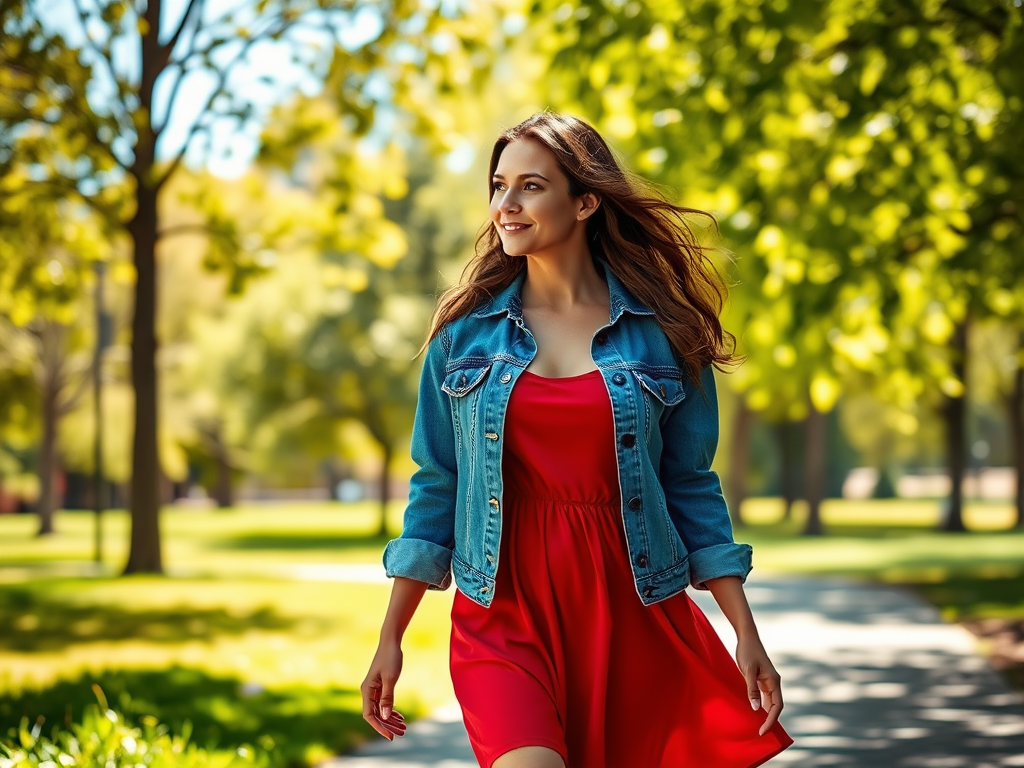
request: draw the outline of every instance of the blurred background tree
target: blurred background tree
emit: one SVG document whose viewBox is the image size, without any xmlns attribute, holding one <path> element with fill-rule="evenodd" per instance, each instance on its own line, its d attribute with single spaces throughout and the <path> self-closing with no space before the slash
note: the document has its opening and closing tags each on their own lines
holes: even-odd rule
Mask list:
<svg viewBox="0 0 1024 768">
<path fill-rule="evenodd" d="M 162 571 L 158 515 L 160 478 L 158 442 L 156 251 L 158 240 L 194 229 L 170 229 L 160 218 L 159 197 L 189 154 L 227 125 L 241 131 L 254 125 L 260 101 L 250 88 L 234 88 L 237 75 L 273 51 L 320 79 L 355 133 L 365 133 L 373 124 L 377 103 L 420 110 L 419 129 L 431 127 L 431 92 L 471 81 L 471 68 L 486 60 L 488 27 L 457 23 L 458 11 L 399 0 L 383 3 L 282 0 L 224 9 L 202 0 L 190 0 L 174 20 L 157 0 L 139 8 L 125 0 L 75 1 L 71 25 L 62 24 L 33 0 L 6 0 L 0 7 L 0 70 L 4 87 L 0 103 L 0 135 L 6 139 L 0 161 L 8 164 L 42 157 L 31 185 L 52 194 L 53 201 L 74 199 L 93 207 L 109 231 L 126 235 L 136 273 L 131 338 L 131 377 L 134 405 L 131 489 L 132 537 L 126 572 Z M 211 248 L 211 260 L 231 273 L 234 288 L 255 270 L 241 243 L 232 242 L 222 220 L 209 216 L 200 226 L 221 248 Z M 175 146 L 167 146 L 172 119 L 183 120 L 187 127 Z M 258 73 L 264 86 L 279 84 L 279 70 Z M 188 96 L 197 87 L 206 97 L 190 105 Z M 41 142 L 52 150 L 40 156 Z"/>
<path fill-rule="evenodd" d="M 1021 152 L 1014 145 L 1024 108 L 1024 30 L 1020 5 L 835 0 L 810 4 L 729 1 L 636 3 L 539 1 L 531 6 L 552 62 L 553 75 L 545 81 L 551 102 L 593 117 L 645 174 L 682 191 L 685 203 L 717 213 L 725 240 L 739 256 L 730 273 L 737 282 L 727 320 L 741 332 L 739 349 L 748 359 L 730 381 L 752 411 L 806 422 L 807 463 L 804 494 L 809 503 L 806 533 L 821 533 L 819 506 L 823 494 L 824 418 L 847 387 L 861 382 L 906 404 L 912 400 L 931 401 L 944 417 L 950 491 L 942 526 L 961 531 L 965 437 L 965 371 L 969 319 L 996 314 L 1019 326 L 1022 282 Z M 747 440 L 742 432 L 733 442 L 733 463 L 741 466 Z"/>
</svg>

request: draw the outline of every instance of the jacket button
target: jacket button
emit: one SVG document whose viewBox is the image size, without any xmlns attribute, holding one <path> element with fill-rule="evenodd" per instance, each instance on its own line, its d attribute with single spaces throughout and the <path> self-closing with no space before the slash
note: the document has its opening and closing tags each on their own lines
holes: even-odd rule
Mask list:
<svg viewBox="0 0 1024 768">
<path fill-rule="evenodd" d="M 599 345 L 604 345 L 607 341 L 607 335 L 603 332 L 599 332 L 595 337 L 595 342 Z"/>
<path fill-rule="evenodd" d="M 489 503 L 492 507 L 495 514 L 499 511 L 499 503 L 497 499 L 492 496 L 489 500 Z"/>
<path fill-rule="evenodd" d="M 642 554 L 637 558 L 637 563 L 641 568 L 646 567 L 648 563 L 648 559 L 646 555 Z"/>
<path fill-rule="evenodd" d="M 621 444 L 626 448 L 630 448 L 634 446 L 636 441 L 635 437 L 632 433 L 627 433 L 622 436 L 621 440 Z"/>
<path fill-rule="evenodd" d="M 486 439 L 495 441 L 498 440 L 499 435 L 495 432 L 488 432 L 484 434 Z"/>
<path fill-rule="evenodd" d="M 618 372 L 613 375 L 612 380 L 616 385 L 621 385 L 625 384 L 626 380 L 626 376 L 620 372 Z"/>
<path fill-rule="evenodd" d="M 465 386 L 467 382 L 468 381 L 466 376 L 463 374 L 459 376 L 458 383 L 458 387 L 461 388 Z"/>
<path fill-rule="evenodd" d="M 628 501 L 628 505 L 629 509 L 634 510 L 639 510 L 642 505 L 640 497 L 633 497 Z"/>
<path fill-rule="evenodd" d="M 663 399 L 666 397 L 666 389 L 664 385 L 660 385 L 659 387 L 659 391 Z"/>
<path fill-rule="evenodd" d="M 500 382 L 503 383 L 507 383 L 511 380 L 512 376 L 510 373 L 506 372 L 506 373 L 502 374 L 500 378 Z"/>
<path fill-rule="evenodd" d="M 644 588 L 643 592 L 643 596 L 646 597 L 650 597 L 653 595 L 654 591 L 655 590 L 651 587 L 649 586 Z"/>
</svg>

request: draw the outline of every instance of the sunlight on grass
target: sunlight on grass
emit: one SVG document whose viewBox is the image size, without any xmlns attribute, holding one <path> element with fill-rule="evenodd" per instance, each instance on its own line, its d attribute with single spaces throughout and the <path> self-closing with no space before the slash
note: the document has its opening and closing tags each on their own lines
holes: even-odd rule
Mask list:
<svg viewBox="0 0 1024 768">
<path fill-rule="evenodd" d="M 229 510 L 165 508 L 161 516 L 165 562 L 170 573 L 181 575 L 219 575 L 226 574 L 269 575 L 268 570 L 297 563 L 378 563 L 387 537 L 378 537 L 379 508 L 369 501 L 351 504 L 296 502 L 240 505 Z M 94 562 L 94 515 L 86 512 L 60 512 L 56 517 L 56 535 L 36 537 L 36 519 L 30 515 L 0 515 L 0 581 L 18 581 L 44 572 L 49 575 L 116 575 L 126 560 L 129 529 L 127 513 L 120 510 L 103 513 L 104 563 L 99 569 Z M 396 501 L 389 508 L 389 530 L 392 537 L 400 532 L 404 502 Z"/>
<path fill-rule="evenodd" d="M 13 608 L 9 600 L 3 607 L 5 614 L 14 613 L 13 624 L 44 609 L 51 619 L 43 647 L 18 642 L 5 632 L 0 644 L 4 662 L 1 682 L 6 690 L 51 684 L 55 680 L 107 668 L 158 669 L 176 664 L 231 676 L 265 687 L 285 687 L 299 683 L 357 688 L 372 656 L 390 591 L 388 585 L 288 582 L 167 580 L 148 576 L 122 580 L 91 580 L 36 582 L 18 587 L 22 608 Z M 452 592 L 428 594 L 409 628 L 408 667 L 403 677 L 411 710 L 436 707 L 451 697 L 447 669 L 447 646 Z M 94 615 L 99 638 L 75 631 L 75 624 L 61 621 L 83 607 Z M 235 622 L 218 619 L 218 627 L 207 628 L 200 621 L 190 625 L 190 616 L 213 611 L 217 617 L 239 617 Z M 247 618 L 268 613 L 274 620 L 251 621 Z"/>
<path fill-rule="evenodd" d="M 908 500 L 900 499 L 864 500 L 827 499 L 822 503 L 821 514 L 824 525 L 883 526 L 933 528 L 939 524 L 941 507 L 939 500 Z M 969 502 L 965 504 L 964 520 L 968 529 L 974 531 L 999 531 L 1009 529 L 1014 523 L 1014 511 L 1011 503 Z M 742 506 L 742 516 L 745 523 L 752 525 L 773 525 L 783 522 L 784 504 L 782 498 L 748 498 Z M 801 500 L 793 505 L 793 518 L 802 523 L 807 513 L 807 504 Z"/>
</svg>

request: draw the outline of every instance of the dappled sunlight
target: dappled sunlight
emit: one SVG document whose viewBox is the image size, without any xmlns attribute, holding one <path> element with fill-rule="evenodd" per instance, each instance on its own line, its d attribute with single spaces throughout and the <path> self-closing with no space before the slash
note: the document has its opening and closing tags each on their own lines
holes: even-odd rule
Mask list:
<svg viewBox="0 0 1024 768">
<path fill-rule="evenodd" d="M 768 764 L 852 768 L 867 766 L 1010 766 L 1024 751 L 1024 699 L 1004 683 L 976 652 L 976 640 L 959 626 L 942 623 L 936 611 L 900 589 L 871 587 L 840 579 L 807 581 L 756 576 L 746 589 L 764 642 L 782 677 L 786 707 L 782 720 L 797 744 Z M 730 648 L 735 642 L 727 622 L 706 594 L 694 595 Z"/>
</svg>

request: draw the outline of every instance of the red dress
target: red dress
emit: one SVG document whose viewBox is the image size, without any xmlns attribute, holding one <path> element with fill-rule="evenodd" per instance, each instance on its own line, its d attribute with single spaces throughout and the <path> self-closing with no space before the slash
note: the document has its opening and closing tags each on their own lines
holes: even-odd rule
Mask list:
<svg viewBox="0 0 1024 768">
<path fill-rule="evenodd" d="M 778 723 L 762 737 L 757 735 L 766 713 L 750 709 L 743 677 L 708 620 L 685 592 L 646 608 L 637 595 L 628 559 L 622 520 L 610 400 L 599 371 L 563 379 L 549 379 L 525 372 L 514 387 L 505 420 L 503 530 L 494 600 L 488 610 L 457 592 L 452 610 L 451 673 L 474 753 L 484 768 L 505 752 L 522 746 L 545 746 L 559 752 L 568 768 L 754 768 L 793 743 Z"/>
</svg>

